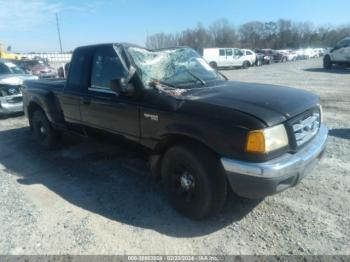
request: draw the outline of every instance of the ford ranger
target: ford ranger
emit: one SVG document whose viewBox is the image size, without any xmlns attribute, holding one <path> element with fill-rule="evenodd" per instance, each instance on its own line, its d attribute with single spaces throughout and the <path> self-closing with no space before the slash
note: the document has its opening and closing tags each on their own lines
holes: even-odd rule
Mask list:
<svg viewBox="0 0 350 262">
<path fill-rule="evenodd" d="M 39 143 L 51 149 L 59 142 L 62 132 L 80 132 L 89 135 L 89 130 L 107 132 L 137 143 L 149 153 L 149 159 L 152 175 L 162 180 L 170 201 L 179 212 L 193 219 L 201 219 L 219 212 L 224 204 L 228 190 L 246 198 L 260 198 L 277 193 L 294 186 L 308 173 L 321 157 L 326 145 L 328 131 L 322 120 L 322 109 L 318 97 L 306 91 L 280 86 L 228 81 L 226 77 L 215 70 L 192 49 L 184 47 L 150 50 L 131 44 L 102 44 L 90 46 L 80 47 L 74 51 L 66 80 L 25 81 L 23 92 L 25 113 L 28 117 L 30 126 Z"/>
</svg>

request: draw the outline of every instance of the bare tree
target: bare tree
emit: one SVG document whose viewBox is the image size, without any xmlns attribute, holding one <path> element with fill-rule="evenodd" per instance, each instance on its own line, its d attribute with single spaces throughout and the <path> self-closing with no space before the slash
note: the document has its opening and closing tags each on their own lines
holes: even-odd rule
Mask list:
<svg viewBox="0 0 350 262">
<path fill-rule="evenodd" d="M 234 46 L 238 43 L 238 39 L 235 28 L 232 24 L 229 23 L 227 19 L 223 19 L 216 21 L 208 28 L 211 33 L 213 41 L 213 46 L 220 47 L 227 47 Z"/>
<path fill-rule="evenodd" d="M 260 48 L 269 48 L 278 49 L 308 47 L 326 47 L 334 45 L 336 41 L 346 36 L 350 36 L 350 24 L 337 27 L 331 26 L 322 26 L 316 27 L 310 22 L 294 23 L 289 20 L 281 19 L 277 21 L 264 22 L 254 21 L 243 24 L 238 29 L 238 35 L 235 28 L 227 19 L 222 19 L 212 23 L 209 27 L 205 28 L 202 24 L 198 23 L 196 27 L 187 29 L 174 34 L 158 33 L 147 37 L 145 45 L 149 48 L 158 48 L 182 45 L 191 47 L 200 52 L 204 47 L 244 47 L 253 49 Z"/>
</svg>

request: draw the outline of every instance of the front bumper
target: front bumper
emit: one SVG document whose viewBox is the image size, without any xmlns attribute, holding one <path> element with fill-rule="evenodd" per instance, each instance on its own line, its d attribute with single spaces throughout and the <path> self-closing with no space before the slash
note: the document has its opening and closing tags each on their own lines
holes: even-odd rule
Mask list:
<svg viewBox="0 0 350 262">
<path fill-rule="evenodd" d="M 233 191 L 241 196 L 249 198 L 261 198 L 266 196 L 275 194 L 295 185 L 308 173 L 311 171 L 314 166 L 322 156 L 325 149 L 328 135 L 328 128 L 324 125 L 322 125 L 318 133 L 308 145 L 296 153 L 292 154 L 288 153 L 266 162 L 260 163 L 255 163 L 247 162 L 225 158 L 221 158 L 221 162 L 226 172 L 227 177 Z"/>
<path fill-rule="evenodd" d="M 57 78 L 58 76 L 58 74 L 54 72 L 51 72 L 47 73 L 36 73 L 35 76 L 37 76 L 41 79 L 48 79 Z"/>
<path fill-rule="evenodd" d="M 4 97 L 0 98 L 0 114 L 4 114 L 3 115 L 14 113 L 23 112 L 23 103 L 22 101 L 14 103 L 12 102 L 8 102 L 7 100 L 9 97 L 8 97 Z M 10 97 L 12 100 L 13 97 Z M 21 97 L 23 96 L 18 96 Z"/>
</svg>

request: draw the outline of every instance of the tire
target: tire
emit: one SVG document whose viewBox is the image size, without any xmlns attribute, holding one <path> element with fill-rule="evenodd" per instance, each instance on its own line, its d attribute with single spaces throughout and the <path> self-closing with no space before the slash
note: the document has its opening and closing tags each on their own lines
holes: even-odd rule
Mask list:
<svg viewBox="0 0 350 262">
<path fill-rule="evenodd" d="M 324 69 L 331 69 L 332 67 L 332 63 L 329 55 L 326 55 L 323 60 L 323 65 Z"/>
<path fill-rule="evenodd" d="M 194 220 L 199 220 L 219 213 L 224 205 L 227 193 L 227 184 L 223 169 L 216 155 L 204 147 L 192 145 L 191 147 L 178 145 L 170 148 L 165 154 L 162 159 L 161 172 L 165 188 L 171 203 L 178 212 Z"/>
<path fill-rule="evenodd" d="M 31 126 L 32 129 L 37 141 L 43 146 L 48 149 L 52 149 L 56 147 L 61 137 L 61 133 L 53 128 L 50 123 L 43 111 L 39 110 L 35 110 L 37 111 L 34 111 L 30 120 Z"/>
<path fill-rule="evenodd" d="M 248 61 L 244 61 L 242 65 L 242 69 L 248 69 L 250 66 L 250 62 Z"/>
<path fill-rule="evenodd" d="M 209 64 L 214 70 L 218 70 L 217 63 L 215 62 L 210 62 Z"/>
</svg>

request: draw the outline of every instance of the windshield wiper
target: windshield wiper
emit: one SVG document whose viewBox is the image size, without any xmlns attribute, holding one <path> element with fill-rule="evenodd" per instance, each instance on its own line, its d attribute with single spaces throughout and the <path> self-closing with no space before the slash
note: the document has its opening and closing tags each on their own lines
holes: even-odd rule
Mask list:
<svg viewBox="0 0 350 262">
<path fill-rule="evenodd" d="M 201 83 L 203 86 L 206 85 L 206 82 L 202 79 L 193 73 L 189 70 L 186 70 L 187 74 L 188 73 L 193 77 L 200 82 L 201 82 Z"/>
<path fill-rule="evenodd" d="M 218 74 L 224 78 L 225 80 L 229 80 L 228 79 L 225 75 L 218 71 L 217 70 L 217 74 Z"/>
<path fill-rule="evenodd" d="M 156 87 L 157 83 L 158 84 L 169 87 L 174 88 L 176 88 L 176 86 L 172 84 L 156 79 L 151 79 L 153 80 L 149 82 L 149 85 L 153 87 Z"/>
</svg>

